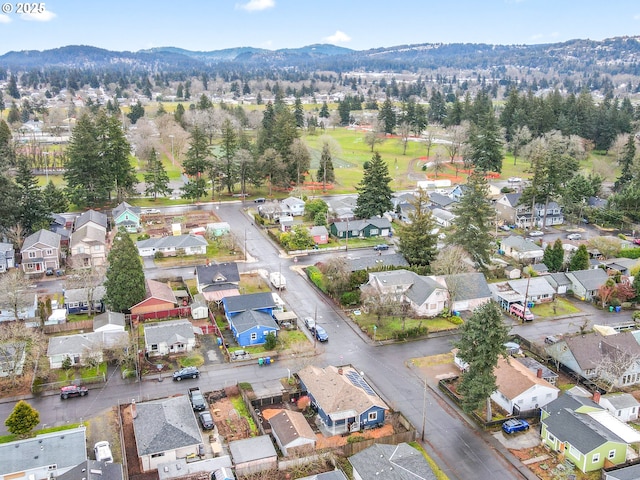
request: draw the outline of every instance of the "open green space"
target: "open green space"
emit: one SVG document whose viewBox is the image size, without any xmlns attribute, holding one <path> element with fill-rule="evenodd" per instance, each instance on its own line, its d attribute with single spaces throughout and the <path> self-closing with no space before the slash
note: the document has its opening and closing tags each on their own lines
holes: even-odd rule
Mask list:
<svg viewBox="0 0 640 480">
<path fill-rule="evenodd" d="M 553 302 L 536 304 L 531 310 L 534 315 L 539 317 L 548 318 L 572 314 L 579 313 L 581 310 L 568 300 L 557 296 Z"/>
</svg>

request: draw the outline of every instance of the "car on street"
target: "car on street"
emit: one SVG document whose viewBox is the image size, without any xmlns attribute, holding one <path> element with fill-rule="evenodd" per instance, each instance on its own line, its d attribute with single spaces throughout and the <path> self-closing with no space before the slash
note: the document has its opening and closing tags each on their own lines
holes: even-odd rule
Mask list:
<svg viewBox="0 0 640 480">
<path fill-rule="evenodd" d="M 385 244 L 378 244 L 373 247 L 374 251 L 385 251 L 389 249 L 389 245 Z"/>
<path fill-rule="evenodd" d="M 182 379 L 186 379 L 190 378 L 195 379 L 199 377 L 199 370 L 195 367 L 185 367 L 173 373 L 173 381 L 181 381 Z"/>
<path fill-rule="evenodd" d="M 511 230 L 509 226 L 507 225 L 504 225 L 500 226 L 500 229 L 504 231 L 509 231 Z"/>
<path fill-rule="evenodd" d="M 328 335 L 324 328 L 318 325 L 316 325 L 314 330 L 314 334 L 316 339 L 321 342 L 325 342 L 328 341 Z"/>
<path fill-rule="evenodd" d="M 198 417 L 201 425 L 204 430 L 211 430 L 213 429 L 215 425 L 211 414 L 209 411 L 203 411 L 198 414 Z"/>
<path fill-rule="evenodd" d="M 567 234 L 567 239 L 570 240 L 579 240 L 582 238 L 581 234 L 577 233 L 572 233 L 568 235 Z"/>
<path fill-rule="evenodd" d="M 540 237 L 544 235 L 544 232 L 543 232 L 539 230 L 534 230 L 536 231 L 532 231 L 527 234 L 531 237 Z"/>
<path fill-rule="evenodd" d="M 640 245 L 640 238 L 635 238 L 634 240 L 633 238 L 633 243 L 637 245 Z"/>
<path fill-rule="evenodd" d="M 304 323 L 307 328 L 311 331 L 314 331 L 315 327 L 315 322 L 314 318 L 310 317 L 305 317 L 304 319 Z"/>
<path fill-rule="evenodd" d="M 510 434 L 522 431 L 525 431 L 529 429 L 529 424 L 526 420 L 520 419 L 511 419 L 506 421 L 502 424 L 502 428 L 505 433 Z"/>
<path fill-rule="evenodd" d="M 522 178 L 518 177 L 510 177 L 508 180 L 509 183 L 520 183 L 522 182 Z"/>
<path fill-rule="evenodd" d="M 255 199 L 254 198 L 254 203 L 265 203 L 266 201 L 266 199 L 262 197 L 260 197 Z"/>
<path fill-rule="evenodd" d="M 62 399 L 66 399 L 70 397 L 74 397 L 78 396 L 82 397 L 88 395 L 88 389 L 83 386 L 69 385 L 71 386 L 66 386 L 61 388 L 60 395 Z"/>
<path fill-rule="evenodd" d="M 158 209 L 152 208 L 147 208 L 149 209 L 144 209 L 140 212 L 144 215 L 160 214 L 162 212 Z"/>
</svg>

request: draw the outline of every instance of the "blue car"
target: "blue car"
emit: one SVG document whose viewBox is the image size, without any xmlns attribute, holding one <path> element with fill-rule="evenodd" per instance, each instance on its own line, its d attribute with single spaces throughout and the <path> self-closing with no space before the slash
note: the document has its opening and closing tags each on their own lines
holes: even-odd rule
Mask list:
<svg viewBox="0 0 640 480">
<path fill-rule="evenodd" d="M 528 430 L 530 426 L 526 420 L 520 419 L 510 419 L 502 424 L 502 428 L 505 433 L 510 434 L 522 431 Z"/>
<path fill-rule="evenodd" d="M 328 341 L 328 335 L 323 327 L 316 325 L 315 327 L 314 334 L 316 339 L 321 342 L 325 342 Z"/>
</svg>

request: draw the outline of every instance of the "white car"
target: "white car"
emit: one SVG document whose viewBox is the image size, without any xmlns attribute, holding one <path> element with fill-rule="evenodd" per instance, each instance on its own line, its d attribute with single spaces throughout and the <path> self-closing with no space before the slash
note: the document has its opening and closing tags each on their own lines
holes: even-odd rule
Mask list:
<svg viewBox="0 0 640 480">
<path fill-rule="evenodd" d="M 582 238 L 581 234 L 577 233 L 574 233 L 567 235 L 567 239 L 572 240 L 579 240 Z"/>
<path fill-rule="evenodd" d="M 539 230 L 535 230 L 537 231 L 533 231 L 528 234 L 531 237 L 539 237 L 544 235 L 544 232 L 543 232 Z"/>
<path fill-rule="evenodd" d="M 141 212 L 141 213 L 146 215 L 155 214 L 160 214 L 161 212 L 159 209 L 151 208 L 147 209 L 143 209 Z"/>
<path fill-rule="evenodd" d="M 94 446 L 94 450 L 96 461 L 108 463 L 113 463 L 113 457 L 111 451 L 110 446 L 108 441 L 99 441 Z"/>
<path fill-rule="evenodd" d="M 510 177 L 508 180 L 509 183 L 518 183 L 522 182 L 522 179 L 518 177 Z"/>
</svg>

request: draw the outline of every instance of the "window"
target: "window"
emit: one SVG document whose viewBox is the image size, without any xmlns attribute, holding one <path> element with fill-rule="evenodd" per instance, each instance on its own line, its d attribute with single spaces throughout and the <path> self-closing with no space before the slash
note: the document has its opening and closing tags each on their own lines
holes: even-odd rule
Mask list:
<svg viewBox="0 0 640 480">
<path fill-rule="evenodd" d="M 619 410 L 617 412 L 617 416 L 620 417 L 622 412 L 623 411 Z"/>
<path fill-rule="evenodd" d="M 532 395 L 531 400 L 532 403 L 537 402 L 537 396 L 533 396 Z"/>
<path fill-rule="evenodd" d="M 158 349 L 158 344 L 152 344 L 151 346 L 151 350 L 153 351 L 157 351 Z"/>
<path fill-rule="evenodd" d="M 164 456 L 166 454 L 163 452 L 161 453 L 156 453 L 151 455 L 151 458 L 155 458 Z"/>
<path fill-rule="evenodd" d="M 29 251 L 28 254 L 28 258 L 35 258 L 36 256 L 36 252 L 32 251 Z"/>
<path fill-rule="evenodd" d="M 608 459 L 614 459 L 616 455 L 616 451 L 614 450 L 610 450 L 608 454 Z"/>
<path fill-rule="evenodd" d="M 57 468 L 57 464 L 50 464 L 52 465 L 48 465 L 48 469 L 49 471 L 56 470 Z"/>
<path fill-rule="evenodd" d="M 549 442 L 555 444 L 557 439 L 556 438 L 555 436 L 548 432 L 547 433 L 547 438 Z"/>
<path fill-rule="evenodd" d="M 592 463 L 598 463 L 600 459 L 600 454 L 598 453 L 594 453 L 592 457 Z"/>
<path fill-rule="evenodd" d="M 250 335 L 251 341 L 253 341 L 257 340 L 257 333 L 253 332 L 255 333 L 251 333 L 251 337 Z"/>
<path fill-rule="evenodd" d="M 570 444 L 568 448 L 570 455 L 577 459 L 581 459 L 582 456 L 579 450 L 578 450 Z"/>
<path fill-rule="evenodd" d="M 370 231 L 370 235 L 373 236 L 373 235 L 377 235 L 379 234 L 379 230 L 374 228 L 373 227 Z"/>
<path fill-rule="evenodd" d="M 53 251 L 52 249 L 49 249 L 45 250 L 45 255 L 47 256 L 51 256 L 53 255 Z"/>
<path fill-rule="evenodd" d="M 376 421 L 377 419 L 377 411 L 373 411 L 368 413 L 368 421 Z"/>
</svg>

